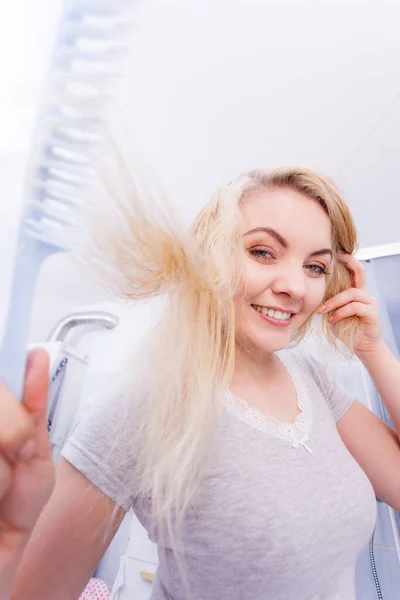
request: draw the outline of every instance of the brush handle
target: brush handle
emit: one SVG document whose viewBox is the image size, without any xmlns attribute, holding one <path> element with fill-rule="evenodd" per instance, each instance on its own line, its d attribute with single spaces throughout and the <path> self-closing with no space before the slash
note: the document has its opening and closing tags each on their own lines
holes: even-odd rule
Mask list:
<svg viewBox="0 0 400 600">
<path fill-rule="evenodd" d="M 41 264 L 48 254 L 48 250 L 44 244 L 29 238 L 22 232 L 20 237 L 14 270 L 6 324 L 0 352 L 0 378 L 8 387 L 17 400 L 22 400 L 26 363 L 26 354 L 29 335 L 30 319 L 36 283 Z"/>
<path fill-rule="evenodd" d="M 33 158 L 28 180 L 31 188 L 27 194 L 27 208 L 22 221 L 6 325 L 0 352 L 0 380 L 4 381 L 18 400 L 22 399 L 26 364 L 26 351 L 29 335 L 30 317 L 38 273 L 43 260 L 50 254 L 61 251 L 69 251 L 80 225 L 80 206 L 85 200 L 81 189 L 93 182 L 91 164 L 92 151 L 103 141 L 103 109 L 108 106 L 110 98 L 108 84 L 114 80 L 115 71 L 111 63 L 120 64 L 119 53 L 128 50 L 127 44 L 122 42 L 130 28 L 119 22 L 131 8 L 132 0 L 66 0 L 50 68 L 49 84 L 38 120 L 36 138 L 33 149 Z"/>
</svg>

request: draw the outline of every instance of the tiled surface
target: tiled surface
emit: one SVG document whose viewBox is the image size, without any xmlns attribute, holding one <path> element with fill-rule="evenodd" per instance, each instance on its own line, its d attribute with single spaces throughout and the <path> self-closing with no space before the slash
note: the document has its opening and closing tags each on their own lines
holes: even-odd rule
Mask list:
<svg viewBox="0 0 400 600">
<path fill-rule="evenodd" d="M 394 550 L 390 550 L 382 548 L 380 549 L 382 561 L 384 562 L 384 567 L 387 578 L 385 585 L 388 589 L 388 598 L 392 598 L 394 600 L 399 600 L 400 596 L 400 563 L 398 553 Z M 384 600 L 387 597 L 383 596 Z"/>
<path fill-rule="evenodd" d="M 399 600 L 400 596 L 400 565 L 397 553 L 396 551 L 387 549 L 380 547 L 375 547 L 374 552 L 375 562 L 378 578 L 383 600 Z M 356 596 L 357 600 L 377 600 L 378 596 L 372 573 L 369 554 L 369 549 L 367 545 L 359 556 L 356 568 Z"/>
<path fill-rule="evenodd" d="M 377 600 L 377 595 L 370 564 L 368 545 L 359 555 L 356 567 L 356 596 L 357 600 Z"/>
<path fill-rule="evenodd" d="M 398 554 L 395 548 L 395 544 L 391 520 L 388 507 L 383 503 L 378 502 L 378 515 L 375 533 L 374 550 L 374 554 L 376 567 L 383 600 L 400 600 L 400 563 Z M 356 567 L 356 594 L 357 600 L 377 600 L 378 597 L 372 573 L 369 552 L 369 547 L 368 543 L 359 556 Z"/>
<path fill-rule="evenodd" d="M 384 552 L 385 552 L 383 548 L 375 547 L 374 552 L 375 562 L 381 590 L 382 596 L 385 600 L 394 600 L 391 591 L 391 587 L 386 566 L 386 564 Z"/>
<path fill-rule="evenodd" d="M 395 543 L 392 525 L 388 507 L 385 503 L 381 502 L 377 502 L 377 521 L 375 533 L 375 546 L 383 546 L 395 550 Z M 399 596 L 400 599 L 400 593 Z"/>
</svg>

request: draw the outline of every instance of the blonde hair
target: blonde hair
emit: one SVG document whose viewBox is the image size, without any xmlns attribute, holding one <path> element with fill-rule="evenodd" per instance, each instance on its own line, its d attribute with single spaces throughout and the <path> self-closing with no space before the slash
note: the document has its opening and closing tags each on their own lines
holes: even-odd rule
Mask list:
<svg viewBox="0 0 400 600">
<path fill-rule="evenodd" d="M 96 262 L 106 269 L 107 279 L 114 275 L 117 290 L 126 298 L 135 300 L 162 294 L 166 296 L 166 304 L 160 321 L 141 347 L 137 357 L 139 374 L 133 390 L 137 407 L 137 416 L 132 441 L 136 464 L 135 486 L 141 498 L 150 498 L 157 522 L 171 531 L 173 522 L 180 522 L 188 506 L 198 499 L 197 492 L 218 423 L 224 394 L 232 376 L 235 353 L 235 324 L 233 298 L 240 286 L 239 254 L 242 250 L 240 204 L 248 195 L 260 189 L 291 188 L 319 203 L 331 220 L 334 257 L 332 272 L 327 281 L 325 300 L 351 286 L 350 274 L 335 257 L 338 250 L 353 254 L 356 247 L 356 230 L 348 208 L 335 184 L 327 177 L 309 169 L 296 167 L 284 167 L 271 170 L 257 170 L 249 172 L 221 187 L 199 214 L 189 232 L 180 231 L 176 221 L 169 211 L 151 211 L 152 201 L 147 190 L 140 190 L 126 170 L 118 174 L 127 182 L 122 196 L 116 199 L 118 212 L 97 235 Z M 335 331 L 336 337 L 352 349 L 361 331 L 358 318 L 350 317 L 338 325 Z M 326 335 L 333 344 L 336 340 L 325 317 L 321 317 Z M 312 317 L 298 331 L 297 340 L 302 338 L 310 325 Z"/>
</svg>

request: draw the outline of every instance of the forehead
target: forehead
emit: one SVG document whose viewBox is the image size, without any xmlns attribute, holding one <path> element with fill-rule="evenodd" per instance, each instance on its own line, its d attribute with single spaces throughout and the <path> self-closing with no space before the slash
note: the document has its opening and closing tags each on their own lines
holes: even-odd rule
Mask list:
<svg viewBox="0 0 400 600">
<path fill-rule="evenodd" d="M 329 217 L 318 202 L 290 188 L 273 188 L 275 189 L 262 190 L 249 194 L 242 204 L 241 209 L 243 220 L 243 233 L 259 227 L 269 227 L 275 229 L 288 241 L 289 245 L 305 244 L 312 247 L 317 246 L 327 247 L 331 245 L 331 223 Z"/>
</svg>

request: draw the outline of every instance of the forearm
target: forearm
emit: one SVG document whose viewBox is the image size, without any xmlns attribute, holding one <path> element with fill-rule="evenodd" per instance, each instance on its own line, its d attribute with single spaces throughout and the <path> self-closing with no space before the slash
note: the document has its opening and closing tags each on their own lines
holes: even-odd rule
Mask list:
<svg viewBox="0 0 400 600">
<path fill-rule="evenodd" d="M 400 363 L 383 341 L 377 348 L 358 356 L 366 368 L 387 410 L 391 418 L 399 439 L 400 439 Z"/>
<path fill-rule="evenodd" d="M 8 566 L 0 575 L 0 600 L 10 600 L 11 594 L 15 579 L 18 566 L 18 561 L 16 563 Z"/>
<path fill-rule="evenodd" d="M 7 549 L 3 548 L 3 552 L 0 567 L 0 600 L 10 600 L 13 587 L 18 568 L 21 561 L 24 550 L 28 540 L 28 536 L 22 540 L 19 535 L 19 540 L 16 540 L 16 545 L 14 544 L 14 540 L 10 540 L 10 545 Z"/>
</svg>

